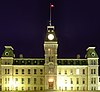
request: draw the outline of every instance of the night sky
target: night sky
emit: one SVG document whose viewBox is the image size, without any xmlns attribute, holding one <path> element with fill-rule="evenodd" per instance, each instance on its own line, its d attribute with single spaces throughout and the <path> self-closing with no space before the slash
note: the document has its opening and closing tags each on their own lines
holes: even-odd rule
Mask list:
<svg viewBox="0 0 100 92">
<path fill-rule="evenodd" d="M 20 56 L 18 55 L 23 53 L 24 57 L 44 57 L 44 50 L 43 45 L 46 31 L 48 30 L 46 28 L 48 24 L 49 26 L 49 7 L 50 1 L 55 6 L 52 10 L 52 23 L 55 27 L 55 31 L 57 36 L 59 45 L 58 52 L 58 57 L 62 57 L 67 58 L 74 57 L 75 59 L 77 54 L 80 54 L 82 58 L 85 56 L 86 50 L 89 46 L 95 46 L 97 52 L 100 58 L 100 5 L 99 0 L 51 0 L 5 0 L 1 0 L 0 3 L 0 57 L 2 53 L 5 45 L 9 45 L 13 46 L 16 57 Z"/>
</svg>

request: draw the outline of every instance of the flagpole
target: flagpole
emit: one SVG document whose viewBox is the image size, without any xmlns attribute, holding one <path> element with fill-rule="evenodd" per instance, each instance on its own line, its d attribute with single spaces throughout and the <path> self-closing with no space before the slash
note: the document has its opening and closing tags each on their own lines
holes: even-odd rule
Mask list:
<svg viewBox="0 0 100 92">
<path fill-rule="evenodd" d="M 51 2 L 50 5 L 50 19 L 49 24 L 51 27 Z"/>
</svg>

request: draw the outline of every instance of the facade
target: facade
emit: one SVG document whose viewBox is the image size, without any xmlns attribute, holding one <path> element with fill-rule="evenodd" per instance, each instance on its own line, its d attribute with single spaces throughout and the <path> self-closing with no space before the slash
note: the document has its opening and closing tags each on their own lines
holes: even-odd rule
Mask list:
<svg viewBox="0 0 100 92">
<path fill-rule="evenodd" d="M 58 41 L 56 35 L 54 31 L 54 26 L 47 26 L 47 31 L 44 42 L 44 58 L 23 58 L 23 56 L 21 54 L 19 58 L 16 58 L 14 54 L 13 49 L 11 46 L 6 46 L 1 58 L 1 67 L 0 65 L 1 74 L 0 79 L 2 79 L 0 82 L 1 82 L 1 86 L 2 92 L 5 91 L 20 91 L 25 92 L 34 91 L 41 91 L 46 92 L 51 91 L 51 92 L 55 91 L 59 92 L 64 91 L 77 91 L 82 92 L 86 91 L 86 92 L 90 91 L 91 92 L 95 90 L 97 91 L 99 87 L 99 83 L 98 66 L 98 60 L 99 58 L 95 50 L 95 47 L 88 47 L 86 50 L 86 54 L 84 59 L 81 59 L 79 55 L 75 59 L 71 58 L 70 59 L 66 58 L 58 58 L 57 55 L 58 55 L 57 51 L 58 45 Z"/>
</svg>

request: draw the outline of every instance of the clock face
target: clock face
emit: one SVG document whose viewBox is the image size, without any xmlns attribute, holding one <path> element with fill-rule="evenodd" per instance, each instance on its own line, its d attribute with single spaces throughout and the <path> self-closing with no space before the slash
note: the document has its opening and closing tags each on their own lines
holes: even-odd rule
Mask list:
<svg viewBox="0 0 100 92">
<path fill-rule="evenodd" d="M 53 40 L 54 39 L 54 35 L 53 34 L 49 34 L 48 37 L 49 40 Z"/>
</svg>

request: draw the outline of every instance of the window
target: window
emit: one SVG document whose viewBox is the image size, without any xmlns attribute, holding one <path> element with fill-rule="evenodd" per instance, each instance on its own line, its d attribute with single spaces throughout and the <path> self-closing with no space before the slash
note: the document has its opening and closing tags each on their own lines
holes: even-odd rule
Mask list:
<svg viewBox="0 0 100 92">
<path fill-rule="evenodd" d="M 65 74 L 67 74 L 67 70 L 65 70 Z"/>
<path fill-rule="evenodd" d="M 5 78 L 5 84 L 7 84 L 7 78 Z"/>
<path fill-rule="evenodd" d="M 28 87 L 28 92 L 30 89 L 30 87 Z"/>
<path fill-rule="evenodd" d="M 24 87 L 22 87 L 22 92 L 24 89 Z"/>
<path fill-rule="evenodd" d="M 43 87 L 40 87 L 40 90 L 43 90 Z"/>
<path fill-rule="evenodd" d="M 59 90 L 61 90 L 61 87 L 59 87 Z"/>
<path fill-rule="evenodd" d="M 91 69 L 91 74 L 93 74 L 93 69 Z"/>
<path fill-rule="evenodd" d="M 28 69 L 28 74 L 30 74 L 30 69 Z"/>
<path fill-rule="evenodd" d="M 10 80 L 8 77 L 8 82 L 9 84 L 9 80 Z"/>
<path fill-rule="evenodd" d="M 8 73 L 9 75 L 10 71 L 8 68 Z"/>
<path fill-rule="evenodd" d="M 65 90 L 67 90 L 67 87 L 65 87 Z"/>
<path fill-rule="evenodd" d="M 36 69 L 34 69 L 34 74 L 36 74 Z"/>
<path fill-rule="evenodd" d="M 83 78 L 83 84 L 85 84 L 85 78 Z"/>
<path fill-rule="evenodd" d="M 67 84 L 67 80 L 65 80 L 65 84 Z"/>
<path fill-rule="evenodd" d="M 71 68 L 70 73 L 71 74 L 73 74 L 73 70 Z"/>
<path fill-rule="evenodd" d="M 22 78 L 22 84 L 24 84 L 24 78 Z"/>
<path fill-rule="evenodd" d="M 96 78 L 94 78 L 94 84 L 96 84 Z"/>
<path fill-rule="evenodd" d="M 18 87 L 15 87 L 15 90 L 18 91 Z"/>
<path fill-rule="evenodd" d="M 79 87 L 77 87 L 77 90 L 79 90 Z"/>
<path fill-rule="evenodd" d="M 83 74 L 85 74 L 85 69 L 83 69 Z"/>
<path fill-rule="evenodd" d="M 83 86 L 83 91 L 85 91 L 85 86 Z"/>
<path fill-rule="evenodd" d="M 71 79 L 71 84 L 73 84 L 73 81 L 71 77 L 70 81 Z"/>
<path fill-rule="evenodd" d="M 71 90 L 73 90 L 73 87 L 71 87 Z"/>
<path fill-rule="evenodd" d="M 43 82 L 43 78 L 40 78 L 40 83 L 42 86 Z"/>
<path fill-rule="evenodd" d="M 7 87 L 5 87 L 5 91 L 7 91 Z"/>
<path fill-rule="evenodd" d="M 61 70 L 59 70 L 59 74 L 61 74 Z"/>
<path fill-rule="evenodd" d="M 18 82 L 18 78 L 15 78 L 15 81 Z"/>
<path fill-rule="evenodd" d="M 30 84 L 30 78 L 28 78 L 28 84 Z"/>
<path fill-rule="evenodd" d="M 36 87 L 34 87 L 34 90 L 36 90 Z"/>
<path fill-rule="evenodd" d="M 76 74 L 79 75 L 79 69 L 76 69 Z"/>
<path fill-rule="evenodd" d="M 79 84 L 79 78 L 76 79 L 76 84 Z"/>
<path fill-rule="evenodd" d="M 93 84 L 93 78 L 91 78 L 91 84 Z"/>
<path fill-rule="evenodd" d="M 91 69 L 91 74 L 96 74 L 96 69 Z"/>
<path fill-rule="evenodd" d="M 5 73 L 6 75 L 7 71 L 5 68 Z"/>
<path fill-rule="evenodd" d="M 2 91 L 2 86 L 0 84 L 0 91 Z"/>
<path fill-rule="evenodd" d="M 24 69 L 22 69 L 22 74 L 24 74 Z"/>
<path fill-rule="evenodd" d="M 96 69 L 94 69 L 94 74 L 96 74 Z"/>
<path fill-rule="evenodd" d="M 43 74 L 43 69 L 40 69 L 40 74 Z"/>
<path fill-rule="evenodd" d="M 34 78 L 34 84 L 36 84 L 36 78 Z"/>
<path fill-rule="evenodd" d="M 16 69 L 16 74 L 18 74 L 18 69 Z"/>
</svg>

